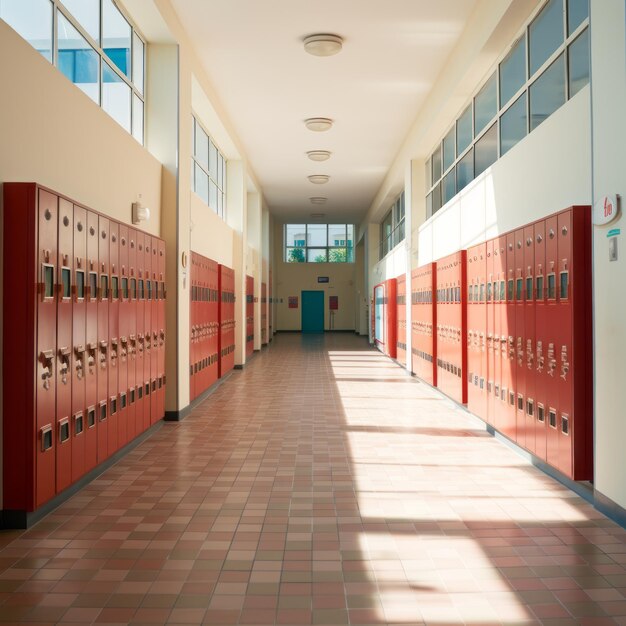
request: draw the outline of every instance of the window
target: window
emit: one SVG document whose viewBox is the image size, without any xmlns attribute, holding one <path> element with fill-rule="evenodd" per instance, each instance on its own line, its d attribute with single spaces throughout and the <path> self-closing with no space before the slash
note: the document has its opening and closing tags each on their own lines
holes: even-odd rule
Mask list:
<svg viewBox="0 0 626 626">
<path fill-rule="evenodd" d="M 382 258 L 397 245 L 405 239 L 405 194 L 402 192 L 383 219 L 381 226 L 380 253 L 380 258 Z"/>
<path fill-rule="evenodd" d="M 474 96 L 434 149 L 425 164 L 426 182 L 426 211 L 429 218 L 498 159 L 510 150 L 561 106 L 589 83 L 590 63 L 589 26 L 589 0 L 547 0 L 506 51 L 496 69 L 477 90 Z"/>
<path fill-rule="evenodd" d="M 192 126 L 193 137 L 192 176 L 192 187 L 194 191 L 215 213 L 224 218 L 226 203 L 226 160 L 212 139 L 194 116 Z"/>
<path fill-rule="evenodd" d="M 354 262 L 354 226 L 350 224 L 284 224 L 284 261 L 288 263 L 331 263 Z"/>
<path fill-rule="evenodd" d="M 144 96 L 145 44 L 141 37 L 113 0 L 14 0 L 0 0 L 0 17 L 12 27 L 91 99 L 98 104 L 141 144 L 144 140 Z M 53 20 L 56 26 L 53 30 Z"/>
</svg>

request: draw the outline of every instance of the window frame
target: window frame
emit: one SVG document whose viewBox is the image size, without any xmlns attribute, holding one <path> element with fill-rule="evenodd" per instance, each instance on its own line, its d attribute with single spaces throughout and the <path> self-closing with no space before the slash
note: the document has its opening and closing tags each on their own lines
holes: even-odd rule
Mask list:
<svg viewBox="0 0 626 626">
<path fill-rule="evenodd" d="M 355 247 L 354 242 L 355 224 L 331 223 L 322 224 L 316 223 L 298 224 L 283 224 L 283 262 L 288 263 L 355 263 L 354 253 Z M 304 245 L 299 246 L 295 245 L 287 245 L 287 229 L 291 226 L 304 226 Z M 309 245 L 309 226 L 314 226 L 318 228 L 322 225 L 326 227 L 326 245 L 312 244 Z M 330 245 L 329 235 L 331 226 L 335 227 L 344 226 L 344 231 L 345 245 Z M 325 251 L 326 261 L 321 261 L 309 260 L 309 250 L 321 251 Z M 345 251 L 345 261 L 329 261 L 331 253 L 336 250 Z M 301 250 L 304 257 L 304 261 L 290 261 L 288 258 L 292 250 Z M 352 226 L 352 238 L 349 237 L 349 227 Z M 298 242 L 303 241 L 299 239 Z"/>
<path fill-rule="evenodd" d="M 388 209 L 380 223 L 380 231 L 379 258 L 382 259 L 406 238 L 406 231 L 405 227 L 406 221 L 406 201 L 405 190 L 402 190 Z M 385 226 L 390 223 L 390 230 L 388 234 L 385 234 Z"/>
</svg>

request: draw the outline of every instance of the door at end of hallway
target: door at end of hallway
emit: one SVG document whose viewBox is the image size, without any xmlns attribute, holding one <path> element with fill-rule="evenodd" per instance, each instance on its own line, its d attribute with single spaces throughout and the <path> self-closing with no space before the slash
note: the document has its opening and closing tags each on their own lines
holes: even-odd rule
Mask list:
<svg viewBox="0 0 626 626">
<path fill-rule="evenodd" d="M 301 325 L 302 333 L 324 333 L 324 291 L 321 290 L 301 291 Z"/>
</svg>

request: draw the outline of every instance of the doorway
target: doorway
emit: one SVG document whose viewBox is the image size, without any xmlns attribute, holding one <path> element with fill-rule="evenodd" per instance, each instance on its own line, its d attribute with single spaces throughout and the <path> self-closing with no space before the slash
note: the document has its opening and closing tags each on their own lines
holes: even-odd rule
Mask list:
<svg viewBox="0 0 626 626">
<path fill-rule="evenodd" d="M 301 297 L 302 304 L 301 313 L 301 323 L 302 333 L 324 333 L 324 291 L 301 291 Z"/>
</svg>

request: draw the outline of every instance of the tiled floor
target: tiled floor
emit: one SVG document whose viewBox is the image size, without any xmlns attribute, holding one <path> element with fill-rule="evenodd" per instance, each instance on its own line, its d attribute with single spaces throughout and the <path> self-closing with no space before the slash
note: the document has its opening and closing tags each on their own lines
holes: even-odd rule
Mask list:
<svg viewBox="0 0 626 626">
<path fill-rule="evenodd" d="M 0 622 L 178 624 L 626 624 L 626 532 L 486 433 L 479 422 L 351 335 L 315 336 L 281 335 L 241 372 L 237 372 L 183 423 L 169 424 L 30 531 L 0 534 Z"/>
</svg>

